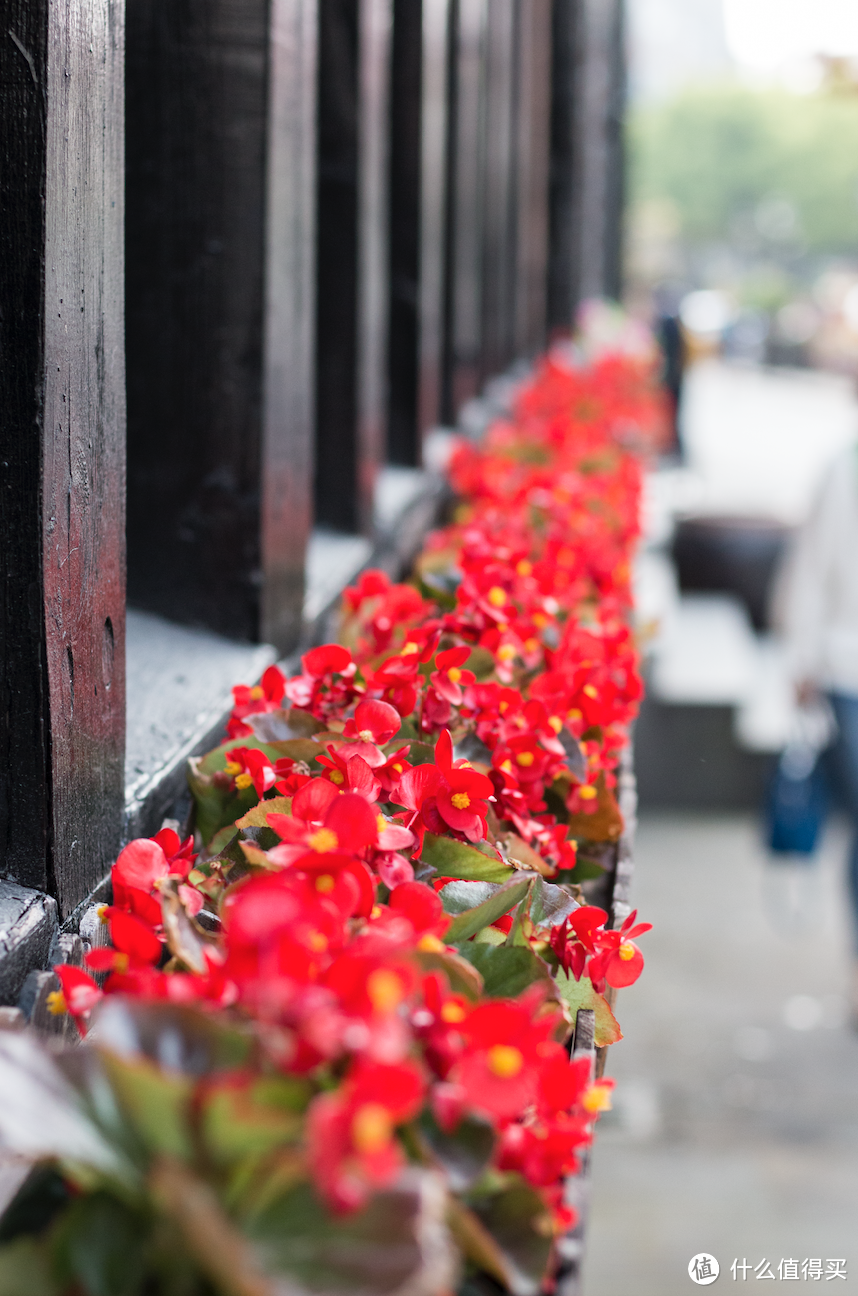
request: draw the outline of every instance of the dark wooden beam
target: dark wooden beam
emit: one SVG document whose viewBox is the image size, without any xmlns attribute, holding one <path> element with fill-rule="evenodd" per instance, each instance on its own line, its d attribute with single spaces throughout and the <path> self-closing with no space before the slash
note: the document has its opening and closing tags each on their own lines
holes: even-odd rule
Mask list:
<svg viewBox="0 0 858 1296">
<path fill-rule="evenodd" d="M 316 22 L 316 0 L 129 0 L 127 80 L 127 314 L 129 429 L 129 599 L 142 608 L 248 640 L 271 640 L 282 652 L 294 646 L 300 630 L 306 540 L 311 520 L 311 473 Z"/>
<path fill-rule="evenodd" d="M 484 164 L 485 65 L 484 54 L 489 0 L 452 0 L 448 43 L 446 236 L 444 284 L 444 345 L 442 375 L 442 420 L 454 425 L 460 405 L 478 392 L 482 380 L 484 235 L 483 218 L 486 196 L 483 182 Z"/>
<path fill-rule="evenodd" d="M 581 0 L 578 54 L 576 64 L 578 107 L 576 114 L 578 147 L 575 180 L 577 195 L 576 239 L 577 245 L 577 300 L 608 294 L 616 285 L 618 222 L 618 121 L 617 104 L 622 92 L 622 0 Z"/>
<path fill-rule="evenodd" d="M 3 876 L 57 895 L 62 913 L 68 913 L 106 871 L 118 848 L 122 820 L 125 705 L 124 670 L 124 383 L 122 298 L 123 0 L 5 0 L 0 9 L 0 185 L 0 406 L 3 422 L 0 499 L 0 848 Z"/>
<path fill-rule="evenodd" d="M 482 177 L 485 197 L 483 210 L 482 377 L 497 374 L 507 366 L 515 354 L 516 283 L 518 229 L 517 176 L 519 161 L 517 127 L 519 108 L 518 47 L 520 36 L 521 0 L 489 0 L 485 33 L 485 65 L 486 87 L 484 114 L 482 122 L 484 171 Z"/>
<path fill-rule="evenodd" d="M 395 464 L 413 466 L 419 462 L 418 416 L 420 327 L 420 245 L 422 182 L 421 170 L 421 136 L 423 84 L 423 0 L 394 0 L 391 64 L 390 123 L 390 197 L 388 383 L 388 459 Z"/>
<path fill-rule="evenodd" d="M 318 216 L 316 353 L 317 357 L 315 497 L 317 523 L 334 530 L 366 533 L 372 530 L 375 475 L 385 452 L 387 396 L 388 238 L 388 101 L 392 0 L 319 0 Z"/>
<path fill-rule="evenodd" d="M 520 4 L 517 43 L 518 78 L 517 163 L 515 170 L 517 211 L 516 232 L 517 247 L 514 351 L 517 356 L 532 357 L 543 349 L 546 337 L 548 268 L 552 18 L 552 0 L 528 0 Z"/>
<path fill-rule="evenodd" d="M 582 0 L 552 0 L 552 42 L 549 195 L 549 240 L 547 286 L 547 324 L 550 335 L 563 335 L 571 332 L 577 303 L 578 261 L 578 197 L 576 183 L 580 139 L 578 127 L 580 100 L 577 92 Z"/>
</svg>

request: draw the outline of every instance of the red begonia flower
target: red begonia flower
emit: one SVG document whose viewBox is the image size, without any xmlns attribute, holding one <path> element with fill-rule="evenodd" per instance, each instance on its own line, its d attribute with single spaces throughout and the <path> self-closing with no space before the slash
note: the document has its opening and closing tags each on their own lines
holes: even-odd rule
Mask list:
<svg viewBox="0 0 858 1296">
<path fill-rule="evenodd" d="M 364 742 L 382 746 L 393 738 L 398 732 L 401 726 L 401 717 L 396 708 L 383 701 L 365 699 L 357 705 L 353 718 L 347 721 L 344 732 L 346 738 L 357 738 Z"/>
</svg>

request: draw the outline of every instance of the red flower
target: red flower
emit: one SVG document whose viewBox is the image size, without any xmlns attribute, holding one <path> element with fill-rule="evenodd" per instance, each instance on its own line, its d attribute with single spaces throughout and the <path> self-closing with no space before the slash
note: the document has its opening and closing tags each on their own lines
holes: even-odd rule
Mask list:
<svg viewBox="0 0 858 1296">
<path fill-rule="evenodd" d="M 643 971 L 644 963 L 643 955 L 632 939 L 652 929 L 652 924 L 646 923 L 635 925 L 636 909 L 627 918 L 618 931 L 607 931 L 599 934 L 599 952 L 590 959 L 587 972 L 596 989 L 603 990 L 606 983 L 615 988 L 622 988 L 634 983 Z"/>
<path fill-rule="evenodd" d="M 560 1046 L 552 1043 L 550 1037 L 558 1021 L 557 1015 L 552 1013 L 534 1020 L 532 1003 L 521 999 L 491 1001 L 478 1004 L 470 1013 L 461 1028 L 466 1042 L 466 1050 L 455 1069 L 454 1078 L 465 1090 L 470 1108 L 491 1118 L 503 1120 L 516 1116 L 537 1099 L 540 1070 L 545 1061 L 555 1055 Z"/>
<path fill-rule="evenodd" d="M 97 972 L 110 971 L 121 974 L 157 963 L 161 956 L 163 947 L 161 941 L 147 924 L 130 913 L 111 907 L 106 910 L 113 948 L 99 947 L 90 950 L 86 957 L 87 966 Z"/>
<path fill-rule="evenodd" d="M 417 935 L 430 934 L 436 936 L 443 935 L 450 922 L 449 917 L 444 913 L 442 904 L 435 892 L 423 883 L 411 881 L 395 887 L 391 893 L 389 903 L 390 908 L 408 919 Z"/>
<path fill-rule="evenodd" d="M 470 841 L 479 841 L 486 837 L 487 800 L 493 797 L 494 790 L 490 779 L 471 768 L 467 761 L 453 762 L 452 738 L 446 729 L 440 736 L 435 747 L 436 764 L 442 776 L 436 795 L 438 813 L 448 826 L 464 834 Z"/>
<path fill-rule="evenodd" d="M 347 721 L 344 731 L 345 738 L 357 738 L 363 742 L 382 746 L 393 738 L 398 732 L 401 726 L 401 717 L 396 708 L 382 701 L 364 699 L 358 703 L 353 718 Z"/>
<path fill-rule="evenodd" d="M 271 665 L 263 674 L 259 684 L 255 686 L 238 685 L 233 688 L 234 705 L 227 728 L 228 737 L 233 738 L 250 735 L 253 731 L 251 727 L 243 722 L 246 716 L 276 710 L 281 707 L 285 690 L 285 678 L 277 665 Z"/>
<path fill-rule="evenodd" d="M 389 1066 L 358 1064 L 337 1093 L 322 1094 L 315 1099 L 308 1114 L 308 1140 L 311 1165 L 316 1182 L 330 1205 L 338 1211 L 355 1210 L 363 1204 L 372 1191 L 391 1183 L 401 1168 L 404 1158 L 394 1135 L 396 1124 L 409 1119 L 419 1111 L 425 1086 L 419 1071 L 408 1062 Z"/>
<path fill-rule="evenodd" d="M 430 676 L 430 681 L 437 693 L 454 705 L 461 705 L 463 698 L 463 687 L 475 684 L 476 678 L 473 672 L 462 669 L 463 663 L 469 658 L 471 650 L 466 646 L 460 646 L 438 653 L 436 657 L 436 669 Z"/>
<path fill-rule="evenodd" d="M 61 989 L 48 995 L 47 1000 L 48 1011 L 55 1015 L 61 1015 L 66 1012 L 73 1018 L 81 1035 L 85 1034 L 85 1022 L 93 1008 L 102 997 L 103 993 L 94 980 L 83 969 L 67 964 L 55 965 L 53 969 L 59 980 Z"/>
<path fill-rule="evenodd" d="M 268 757 L 260 750 L 237 746 L 226 753 L 225 773 L 234 779 L 235 787 L 240 790 L 253 786 L 260 800 L 276 783 L 276 773 Z"/>
</svg>

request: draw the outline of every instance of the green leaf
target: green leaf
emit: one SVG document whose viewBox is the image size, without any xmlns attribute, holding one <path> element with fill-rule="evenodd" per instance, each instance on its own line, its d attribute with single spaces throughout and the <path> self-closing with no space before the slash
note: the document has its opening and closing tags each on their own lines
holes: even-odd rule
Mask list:
<svg viewBox="0 0 858 1296">
<path fill-rule="evenodd" d="M 454 1261 L 444 1225 L 446 1196 L 436 1176 L 413 1168 L 404 1173 L 394 1187 L 376 1193 L 362 1210 L 334 1218 L 313 1192 L 303 1185 L 284 1195 L 246 1225 L 269 1273 L 297 1282 L 297 1292 L 315 1296 L 388 1296 L 401 1291 L 440 1292 L 452 1287 Z"/>
<path fill-rule="evenodd" d="M 583 976 L 578 982 L 559 969 L 556 979 L 557 989 L 570 1010 L 573 1022 L 578 1009 L 593 1009 L 595 1013 L 595 1043 L 598 1048 L 615 1043 L 623 1037 L 618 1023 L 604 997 L 596 993 L 589 978 Z"/>
<path fill-rule="evenodd" d="M 443 948 L 437 951 L 431 950 L 418 950 L 415 956 L 423 972 L 442 971 L 447 977 L 452 991 L 473 1000 L 477 1000 L 483 992 L 483 983 L 481 975 L 468 959 L 464 958 L 461 953 L 457 954 Z"/>
<path fill-rule="evenodd" d="M 504 884 L 514 876 L 514 872 L 497 857 L 491 858 L 475 847 L 447 837 L 438 836 L 426 832 L 421 857 L 423 862 L 434 868 L 439 876 Z"/>
<path fill-rule="evenodd" d="M 0 1296 L 61 1296 L 61 1287 L 52 1275 L 50 1262 L 44 1239 L 31 1236 L 22 1236 L 0 1247 Z"/>
<path fill-rule="evenodd" d="M 495 1241 L 503 1259 L 507 1284 L 512 1296 L 536 1296 L 542 1290 L 542 1282 L 551 1252 L 552 1240 L 545 1205 L 537 1192 L 526 1184 L 518 1182 L 500 1192 L 471 1200 L 469 1204 L 474 1213 Z"/>
<path fill-rule="evenodd" d="M 454 917 L 469 911 L 493 896 L 501 889 L 498 884 L 458 880 L 447 883 L 438 893 L 445 912 Z"/>
<path fill-rule="evenodd" d="M 495 1143 L 495 1135 L 489 1123 L 470 1117 L 463 1118 L 453 1131 L 447 1132 L 442 1129 L 428 1111 L 424 1111 L 419 1121 L 418 1132 L 432 1157 L 444 1170 L 453 1192 L 462 1192 L 471 1187 L 480 1177 L 490 1161 Z"/>
<path fill-rule="evenodd" d="M 551 980 L 548 966 L 527 947 L 505 945 L 497 946 L 467 941 L 461 948 L 461 955 L 480 972 L 484 980 L 484 993 L 489 997 L 513 998 L 522 993 L 529 985 L 541 980 Z"/>
<path fill-rule="evenodd" d="M 144 1252 L 147 1231 L 145 1218 L 105 1192 L 98 1192 L 77 1197 L 65 1214 L 53 1238 L 56 1266 L 68 1283 L 92 1296 L 133 1296 L 140 1291 L 146 1278 Z"/>
<path fill-rule="evenodd" d="M 126 1059 L 147 1058 L 177 1073 L 200 1077 L 241 1067 L 247 1060 L 252 1042 L 249 1033 L 224 1020 L 197 1009 L 156 1001 L 109 997 L 99 1003 L 91 1019 L 98 1032 L 92 1035 L 99 1049 Z"/>
<path fill-rule="evenodd" d="M 537 878 L 533 884 L 529 909 L 529 915 L 535 927 L 540 928 L 557 926 L 570 914 L 579 907 L 578 902 L 564 888 L 546 882 L 541 878 Z"/>
<path fill-rule="evenodd" d="M 448 944 L 457 944 L 465 940 L 507 913 L 524 899 L 528 892 L 530 880 L 526 878 L 522 881 L 512 882 L 501 888 L 473 908 L 461 913 L 454 918 L 444 937 Z"/>
<path fill-rule="evenodd" d="M 240 1086 L 227 1082 L 209 1089 L 202 1104 L 201 1127 L 206 1146 L 215 1161 L 228 1164 L 248 1156 L 261 1155 L 298 1140 L 302 1129 L 302 1120 L 299 1112 L 286 1110 L 283 1106 L 270 1105 L 261 1098 L 252 1083 Z"/>
<path fill-rule="evenodd" d="M 193 1158 L 194 1150 L 190 1124 L 190 1104 L 195 1082 L 189 1076 L 163 1070 L 147 1059 L 126 1060 L 109 1053 L 102 1053 L 102 1062 L 121 1107 L 135 1131 L 149 1152 L 167 1154 L 188 1162 Z"/>
<path fill-rule="evenodd" d="M 579 855 L 574 868 L 559 871 L 556 877 L 556 881 L 568 884 L 578 884 L 582 882 L 603 877 L 606 871 L 605 867 L 596 861 L 585 858 Z"/>
<path fill-rule="evenodd" d="M 256 828 L 264 828 L 268 826 L 267 815 L 271 813 L 290 815 L 291 811 L 292 797 L 278 796 L 260 802 L 235 823 L 235 827 L 239 829 Z"/>
<path fill-rule="evenodd" d="M 192 758 L 188 763 L 187 780 L 195 803 L 196 824 L 204 843 L 210 847 L 210 852 L 215 854 L 210 845 L 222 829 L 229 827 L 259 800 L 252 785 L 237 792 L 231 787 L 222 787 L 209 775 L 201 773 L 201 764 Z"/>
</svg>

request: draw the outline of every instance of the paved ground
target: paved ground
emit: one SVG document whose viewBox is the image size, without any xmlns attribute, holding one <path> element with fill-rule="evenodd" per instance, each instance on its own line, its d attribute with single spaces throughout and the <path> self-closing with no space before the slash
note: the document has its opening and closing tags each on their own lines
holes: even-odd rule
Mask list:
<svg viewBox="0 0 858 1296">
<path fill-rule="evenodd" d="M 617 1078 L 616 1107 L 601 1128 L 594 1160 L 594 1197 L 584 1281 L 585 1296 L 671 1296 L 696 1290 L 686 1271 L 694 1253 L 711 1251 L 722 1265 L 716 1290 L 733 1285 L 732 1260 L 770 1261 L 775 1275 L 779 1259 L 847 1258 L 850 1283 L 858 1290 L 858 1036 L 845 1020 L 851 957 L 841 889 L 844 834 L 834 825 L 815 868 L 810 872 L 768 865 L 750 818 L 672 815 L 647 816 L 639 827 L 635 902 L 657 929 L 642 941 L 648 960 L 643 980 L 620 996 L 618 1012 L 626 1038 L 611 1050 L 609 1070 Z M 824 1289 L 840 1290 L 838 1279 Z"/>
</svg>

